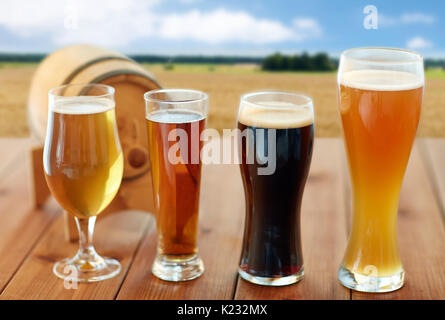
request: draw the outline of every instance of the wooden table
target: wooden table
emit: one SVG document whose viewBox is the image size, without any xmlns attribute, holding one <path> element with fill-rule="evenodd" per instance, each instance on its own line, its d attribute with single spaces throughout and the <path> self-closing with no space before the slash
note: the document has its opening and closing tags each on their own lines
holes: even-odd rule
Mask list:
<svg viewBox="0 0 445 320">
<path fill-rule="evenodd" d="M 302 235 L 305 265 L 305 279 L 296 285 L 273 288 L 253 285 L 240 279 L 236 272 L 241 248 L 244 214 L 244 197 L 238 165 L 206 165 L 203 170 L 199 248 L 207 270 L 201 278 L 185 283 L 168 283 L 155 278 L 150 272 L 156 249 L 155 225 L 152 215 L 139 212 L 124 212 L 106 216 L 98 223 L 95 234 L 95 244 L 99 253 L 120 260 L 123 268 L 119 276 L 99 283 L 80 284 L 76 290 L 65 290 L 62 281 L 51 274 L 54 261 L 74 254 L 78 244 L 66 242 L 63 237 L 63 217 L 60 209 L 52 198 L 41 211 L 33 208 L 30 195 L 29 139 L 0 139 L 0 299 L 445 299 L 445 230 L 443 218 L 445 199 L 445 139 L 419 139 L 413 150 L 401 193 L 399 216 L 399 242 L 402 259 L 406 272 L 406 284 L 400 291 L 384 294 L 367 294 L 354 292 L 341 286 L 337 280 L 337 270 L 346 245 L 350 215 L 350 193 L 343 145 L 341 139 L 317 139 L 310 174 L 303 201 L 302 216 Z"/>
</svg>

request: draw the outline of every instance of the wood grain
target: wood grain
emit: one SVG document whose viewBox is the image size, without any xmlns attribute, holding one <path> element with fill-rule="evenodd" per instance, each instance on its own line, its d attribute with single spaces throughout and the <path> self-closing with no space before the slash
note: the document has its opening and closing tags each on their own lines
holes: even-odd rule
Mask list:
<svg viewBox="0 0 445 320">
<path fill-rule="evenodd" d="M 30 173 L 28 151 L 30 144 L 28 139 L 0 139 L 0 150 L 9 150 L 2 155 L 1 167 L 6 168 L 0 175 L 0 280 L 0 293 L 6 285 L 25 259 L 37 241 L 57 214 L 58 210 L 58 206 L 53 202 L 48 203 L 43 210 L 34 209 L 29 186 Z"/>
<path fill-rule="evenodd" d="M 174 283 L 160 280 L 152 275 L 151 268 L 156 252 L 156 234 L 153 228 L 141 246 L 126 280 L 117 298 L 122 299 L 232 299 L 235 288 L 243 227 L 244 201 L 240 174 L 238 165 L 204 165 L 201 184 L 199 242 L 199 253 L 205 265 L 205 273 L 199 278 L 191 281 L 180 283 Z"/>
<path fill-rule="evenodd" d="M 51 194 L 48 186 L 46 182 L 44 170 L 43 165 L 43 157 L 44 151 L 43 146 L 38 146 L 33 148 L 29 151 L 31 162 L 31 177 L 32 181 L 31 185 L 33 198 L 34 203 L 37 208 L 43 206 Z"/>
<path fill-rule="evenodd" d="M 97 224 L 94 241 L 99 254 L 118 259 L 123 267 L 120 274 L 114 278 L 97 283 L 79 284 L 77 289 L 65 289 L 63 280 L 57 278 L 52 272 L 53 263 L 61 259 L 74 255 L 78 247 L 78 243 L 69 243 L 64 240 L 63 229 L 63 218 L 60 214 L 57 219 L 43 236 L 39 242 L 0 296 L 0 299 L 114 299 L 133 259 L 134 254 L 148 226 L 152 224 L 154 219 L 149 215 L 143 212 L 128 211 L 107 216 Z"/>
<path fill-rule="evenodd" d="M 302 235 L 305 276 L 301 282 L 293 285 L 282 287 L 267 287 L 255 285 L 239 278 L 235 299 L 349 299 L 350 291 L 339 284 L 337 280 L 337 272 L 346 244 L 345 196 L 344 191 L 345 178 L 341 142 L 337 139 L 316 139 L 310 173 L 303 198 L 301 231 Z"/>
<path fill-rule="evenodd" d="M 8 174 L 10 170 L 17 164 L 17 160 L 21 161 L 27 149 L 30 145 L 30 139 L 14 138 L 1 138 L 0 141 L 1 152 L 0 163 L 0 177 L 5 178 Z"/>
<path fill-rule="evenodd" d="M 383 294 L 369 294 L 356 292 L 352 293 L 352 299 L 445 299 L 445 230 L 437 201 L 435 197 L 434 184 L 429 178 L 420 146 L 417 142 L 413 149 L 405 177 L 400 197 L 398 224 L 398 235 L 401 258 L 406 274 L 404 287 L 397 291 Z M 430 150 L 436 150 L 441 145 L 430 145 Z M 440 160 L 439 155 L 434 152 L 436 161 Z M 437 180 L 445 177 L 437 176 Z M 444 164 L 442 159 L 440 166 Z"/>
<path fill-rule="evenodd" d="M 431 138 L 427 139 L 421 139 L 420 146 L 424 160 L 427 165 L 429 176 L 430 181 L 432 182 L 439 206 L 441 210 L 443 218 L 445 219 L 445 139 L 436 139 Z"/>
<path fill-rule="evenodd" d="M 244 196 L 238 165 L 206 165 L 203 169 L 199 246 L 206 270 L 201 278 L 184 283 L 171 283 L 160 280 L 151 275 L 151 267 L 156 251 L 156 236 L 154 219 L 150 214 L 139 212 L 124 212 L 106 216 L 98 222 L 95 238 L 98 253 L 119 259 L 124 267 L 122 273 L 114 279 L 92 284 L 80 284 L 77 290 L 64 289 L 63 282 L 52 274 L 53 263 L 57 260 L 74 254 L 78 244 L 65 242 L 63 238 L 63 219 L 60 208 L 52 198 L 41 210 L 33 209 L 30 188 L 30 175 L 28 153 L 29 139 L 0 139 L 0 150 L 9 150 L 1 155 L 0 166 L 0 260 L 0 299 L 233 299 L 387 299 L 445 299 L 445 229 L 442 216 L 445 205 L 445 139 L 420 139 L 413 150 L 401 193 L 398 225 L 400 250 L 406 274 L 406 286 L 396 292 L 384 294 L 370 294 L 351 292 L 340 285 L 337 279 L 337 270 L 345 249 L 348 223 L 346 214 L 350 200 L 347 179 L 347 169 L 341 139 L 316 139 L 310 175 L 303 200 L 302 219 L 303 250 L 305 262 L 305 278 L 299 284 L 278 288 L 271 288 L 253 285 L 237 277 L 237 268 L 240 255 L 244 216 Z"/>
</svg>

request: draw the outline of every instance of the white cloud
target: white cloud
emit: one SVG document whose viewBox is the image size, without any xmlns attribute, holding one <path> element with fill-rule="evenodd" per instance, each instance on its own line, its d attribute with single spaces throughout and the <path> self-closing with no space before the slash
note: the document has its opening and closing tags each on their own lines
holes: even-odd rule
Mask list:
<svg viewBox="0 0 445 320">
<path fill-rule="evenodd" d="M 406 45 L 407 47 L 408 48 L 414 50 L 424 49 L 428 49 L 433 47 L 433 43 L 430 41 L 423 38 L 419 36 L 416 36 L 407 41 Z"/>
<path fill-rule="evenodd" d="M 322 29 L 317 20 L 310 18 L 295 18 L 292 23 L 294 27 L 295 34 L 301 39 L 299 40 L 304 40 L 310 37 L 317 37 L 321 36 L 322 32 Z"/>
<path fill-rule="evenodd" d="M 227 42 L 237 42 L 253 44 L 261 44 L 274 43 L 286 41 L 301 41 L 311 38 L 319 37 L 322 33 L 322 28 L 316 20 L 311 18 L 297 18 L 293 21 L 291 26 L 287 26 L 279 21 L 261 18 L 257 18 L 243 11 L 230 11 L 223 9 L 219 9 L 207 12 L 203 12 L 196 9 L 185 13 L 177 14 L 170 14 L 163 16 L 159 23 L 159 33 L 163 38 L 181 40 L 188 39 L 207 43 L 216 44 Z"/>
<path fill-rule="evenodd" d="M 420 12 L 413 12 L 411 13 L 405 13 L 398 16 L 389 16 L 381 14 L 378 15 L 378 20 L 380 25 L 385 26 L 403 25 L 412 24 L 432 24 L 436 22 L 436 19 L 434 15 L 424 13 Z"/>
<path fill-rule="evenodd" d="M 189 39 L 213 44 L 227 42 L 239 42 L 259 44 L 278 42 L 289 40 L 299 40 L 304 36 L 297 31 L 284 25 L 280 22 L 266 19 L 258 19 L 244 12 L 233 12 L 222 9 L 208 12 L 202 12 L 198 10 L 193 10 L 183 14 L 172 14 L 164 16 L 159 26 L 160 35 L 164 38 L 171 39 Z"/>
<path fill-rule="evenodd" d="M 203 11 L 195 9 L 177 13 L 162 13 L 157 11 L 158 0 L 67 0 L 63 1 L 57 0 L 28 1 L 24 0 L 1 0 L 0 5 L 0 26 L 5 27 L 17 36 L 22 38 L 47 37 L 56 45 L 63 45 L 78 42 L 85 42 L 114 47 L 124 46 L 135 40 L 155 41 L 155 39 L 182 40 L 188 40 L 212 44 L 235 42 L 257 45 L 287 41 L 301 41 L 319 36 L 323 33 L 321 27 L 317 21 L 311 18 L 297 18 L 289 26 L 277 20 L 256 17 L 244 11 L 232 11 L 224 9 L 218 9 L 211 11 Z M 70 26 L 77 26 L 77 28 L 67 28 L 67 20 Z M 189 2 L 194 0 L 179 0 Z"/>
<path fill-rule="evenodd" d="M 418 12 L 419 13 L 408 13 L 401 15 L 400 19 L 402 23 L 409 24 L 413 23 L 430 24 L 434 23 L 437 19 L 432 15 L 426 14 Z"/>
<path fill-rule="evenodd" d="M 0 1 L 0 25 L 8 29 L 13 33 L 23 38 L 42 37 L 48 37 L 54 44 L 61 45 L 77 42 L 88 42 L 103 45 L 117 46 L 124 45 L 137 38 L 147 36 L 153 33 L 153 22 L 155 18 L 150 9 L 157 4 L 159 0 L 97 0 L 93 1 L 87 0 L 70 0 L 66 1 L 54 0 L 30 1 L 24 0 Z M 78 25 L 75 29 L 67 28 L 67 22 L 72 26 Z"/>
</svg>

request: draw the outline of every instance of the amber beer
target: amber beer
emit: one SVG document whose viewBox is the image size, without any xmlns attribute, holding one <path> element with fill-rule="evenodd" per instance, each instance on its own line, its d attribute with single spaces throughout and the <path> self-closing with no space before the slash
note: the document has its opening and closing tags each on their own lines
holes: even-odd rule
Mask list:
<svg viewBox="0 0 445 320">
<path fill-rule="evenodd" d="M 193 154 L 199 154 L 203 144 L 199 139 L 200 135 L 205 126 L 205 119 L 201 114 L 187 111 L 174 111 L 172 112 L 161 112 L 152 114 L 147 122 L 150 151 L 152 175 L 157 213 L 157 227 L 159 235 L 159 248 L 160 254 L 169 256 L 173 259 L 177 258 L 186 259 L 197 253 L 197 237 L 199 202 L 201 174 L 201 162 L 198 156 L 197 163 L 191 159 Z M 168 136 L 171 132 L 176 136 L 176 130 L 184 130 L 188 140 L 185 145 L 188 150 L 187 155 L 185 150 L 178 149 L 179 156 L 184 158 L 176 164 L 171 162 L 168 155 L 173 145 L 179 143 L 179 138 L 169 141 Z M 198 139 L 192 143 L 192 127 Z"/>
<path fill-rule="evenodd" d="M 208 102 L 208 95 L 200 91 L 185 89 L 160 89 L 145 93 L 147 127 L 155 207 L 158 238 L 157 255 L 152 267 L 152 273 L 159 278 L 168 281 L 186 281 L 199 277 L 204 271 L 204 265 L 198 253 L 198 228 L 201 173 L 201 159 L 200 155 L 203 144 L 200 134 L 204 131 L 207 114 Z"/>
<path fill-rule="evenodd" d="M 312 108 L 298 107 L 298 102 L 292 102 L 294 94 L 280 93 L 271 94 L 263 93 L 270 99 L 288 99 L 292 101 L 261 101 L 249 102 L 249 98 L 241 104 L 238 119 L 238 128 L 244 137 L 241 141 L 241 172 L 246 200 L 246 214 L 243 244 L 239 272 L 242 278 L 257 284 L 274 286 L 295 283 L 303 277 L 303 258 L 301 248 L 300 223 L 300 211 L 303 192 L 311 162 L 314 133 Z M 260 169 L 269 165 L 255 155 L 265 150 L 269 159 L 275 158 L 274 171 L 269 174 L 261 174 Z M 275 149 L 271 144 L 275 144 Z"/>
<path fill-rule="evenodd" d="M 115 196 L 119 188 L 123 172 L 123 160 L 122 151 L 117 139 L 117 132 L 115 128 L 115 120 L 114 104 L 108 100 L 97 99 L 93 102 L 84 101 L 80 98 L 75 98 L 72 102 L 68 99 L 63 104 L 59 104 L 49 110 L 49 136 L 46 140 L 44 163 L 45 174 L 48 185 L 53 195 L 64 209 L 79 218 L 87 218 L 95 216 L 102 212 Z"/>
<path fill-rule="evenodd" d="M 397 222 L 398 200 L 403 178 L 418 126 L 423 94 L 423 78 L 417 74 L 403 71 L 385 70 L 364 70 L 345 71 L 339 75 L 339 107 L 349 165 L 353 197 L 353 216 L 350 236 L 343 262 L 339 272 L 339 277 L 343 284 L 359 291 L 382 292 L 395 290 L 403 286 L 404 274 L 398 250 L 397 233 Z"/>
</svg>

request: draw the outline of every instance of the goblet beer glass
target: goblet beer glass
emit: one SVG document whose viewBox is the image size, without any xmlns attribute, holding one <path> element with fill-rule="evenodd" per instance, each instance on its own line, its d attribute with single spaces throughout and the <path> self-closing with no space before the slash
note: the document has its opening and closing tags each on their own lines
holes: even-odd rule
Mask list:
<svg viewBox="0 0 445 320">
<path fill-rule="evenodd" d="M 121 266 L 117 260 L 99 256 L 93 246 L 92 239 L 96 216 L 104 210 L 115 196 L 119 188 L 123 173 L 123 158 L 116 125 L 114 94 L 114 88 L 105 85 L 93 84 L 84 85 L 67 85 L 49 90 L 49 103 L 47 131 L 44 149 L 44 170 L 47 183 L 52 194 L 62 207 L 69 213 L 74 216 L 79 232 L 79 250 L 75 256 L 58 262 L 54 266 L 53 271 L 59 278 L 69 278 L 74 281 L 85 282 L 99 281 L 113 277 L 120 272 Z"/>
<path fill-rule="evenodd" d="M 158 253 L 152 268 L 153 274 L 161 279 L 169 281 L 187 281 L 198 277 L 204 272 L 204 265 L 198 254 L 197 240 L 201 173 L 201 163 L 200 154 L 203 144 L 200 137 L 205 125 L 208 106 L 208 95 L 200 91 L 180 89 L 155 90 L 145 93 L 147 126 L 156 215 L 158 239 Z"/>
<path fill-rule="evenodd" d="M 311 162 L 314 133 L 312 99 L 295 93 L 277 92 L 259 92 L 245 95 L 241 98 L 238 116 L 238 127 L 240 131 L 241 173 L 245 193 L 246 213 L 244 235 L 240 265 L 238 271 L 242 278 L 256 284 L 272 286 L 288 285 L 299 281 L 303 276 L 303 259 L 301 250 L 300 227 L 300 210 L 303 193 Z"/>
<path fill-rule="evenodd" d="M 341 56 L 338 75 L 338 90 L 339 106 L 349 167 L 353 199 L 353 210 L 352 225 L 346 252 L 338 274 L 339 279 L 344 286 L 355 290 L 367 292 L 386 292 L 396 290 L 404 285 L 404 273 L 398 250 L 397 233 L 397 216 L 399 195 L 403 178 L 418 126 L 423 95 L 424 77 L 422 57 L 413 52 L 387 48 L 360 48 L 345 51 Z"/>
</svg>

